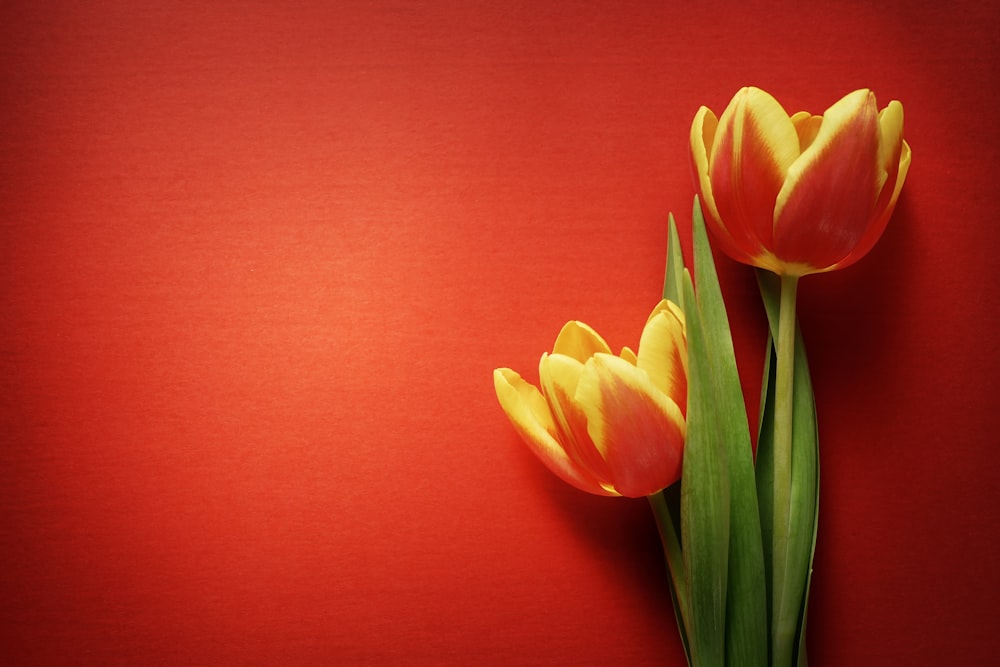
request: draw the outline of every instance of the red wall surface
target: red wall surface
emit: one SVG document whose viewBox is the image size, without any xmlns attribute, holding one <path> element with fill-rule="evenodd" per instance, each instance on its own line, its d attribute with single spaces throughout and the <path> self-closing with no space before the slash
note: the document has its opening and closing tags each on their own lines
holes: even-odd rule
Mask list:
<svg viewBox="0 0 1000 667">
<path fill-rule="evenodd" d="M 0 663 L 16 665 L 262 664 L 483 665 L 683 664 L 654 524 L 645 501 L 589 497 L 554 478 L 523 447 L 495 401 L 492 368 L 511 365 L 533 379 L 538 358 L 569 318 L 590 322 L 616 347 L 634 344 L 661 288 L 667 213 L 675 212 L 687 251 L 693 189 L 687 155 L 688 126 L 700 104 L 721 110 L 741 85 L 763 86 L 789 108 L 818 112 L 855 87 L 903 102 L 913 165 L 896 213 L 875 251 L 852 268 L 801 282 L 800 313 L 816 386 L 822 448 L 822 499 L 809 637 L 813 665 L 982 665 L 997 653 L 998 383 L 996 253 L 1000 18 L 992 2 L 701 3 L 629 2 L 5 2 L 0 14 Z M 765 331 L 751 270 L 718 258 L 751 413 L 755 415 Z"/>
</svg>

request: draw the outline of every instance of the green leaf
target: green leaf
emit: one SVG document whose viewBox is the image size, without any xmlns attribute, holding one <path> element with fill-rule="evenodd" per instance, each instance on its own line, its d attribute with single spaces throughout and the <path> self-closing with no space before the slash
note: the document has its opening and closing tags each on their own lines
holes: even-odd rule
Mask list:
<svg viewBox="0 0 1000 667">
<path fill-rule="evenodd" d="M 816 538 L 819 494 L 819 456 L 815 401 L 801 329 L 796 322 L 793 392 L 793 406 L 790 534 L 786 549 L 786 586 L 792 586 L 792 594 L 800 597 L 798 628 L 795 633 L 797 664 L 802 667 L 806 664 L 806 621 L 809 589 Z M 768 341 L 768 355 L 761 397 L 761 414 L 757 458 L 757 488 L 768 565 L 773 554 L 772 516 L 773 478 L 772 474 L 774 414 L 773 370 L 775 361 L 773 340 Z M 759 269 L 757 275 L 761 293 L 768 316 L 772 338 L 776 335 L 780 303 L 780 282 L 775 275 Z M 772 576 L 769 564 L 767 574 L 769 583 Z"/>
<path fill-rule="evenodd" d="M 688 375 L 687 431 L 681 484 L 681 526 L 683 554 L 691 605 L 691 617 L 688 624 L 692 664 L 702 667 L 721 667 L 725 665 L 727 572 L 729 556 L 729 540 L 730 490 L 725 449 L 722 445 L 707 339 L 702 323 L 689 272 L 684 272 L 682 297 L 684 302 L 689 356 Z"/>
<path fill-rule="evenodd" d="M 673 214 L 671 213 L 668 219 L 668 234 L 667 257 L 664 282 L 663 297 L 683 307 L 683 276 L 685 268 L 679 237 Z"/>
<path fill-rule="evenodd" d="M 689 639 L 690 630 L 686 625 L 691 622 L 690 601 L 690 594 L 687 583 L 688 579 L 677 528 L 680 511 L 680 495 L 673 486 L 649 498 L 658 526 L 670 576 L 670 592 L 680 637 L 689 665 L 693 664 Z M 668 242 L 663 297 L 683 307 L 683 299 L 682 288 L 685 269 L 683 257 L 674 217 L 670 214 L 668 220 Z"/>
<path fill-rule="evenodd" d="M 765 357 L 761 392 L 755 474 L 757 489 L 765 569 L 767 601 L 767 619 L 772 619 L 772 589 L 771 584 L 773 577 L 772 567 L 773 559 L 773 514 L 774 510 L 773 493 L 774 476 L 773 471 L 774 460 L 773 437 L 774 403 L 776 354 L 771 336 L 769 334 L 767 345 L 768 352 Z"/>
<path fill-rule="evenodd" d="M 690 618 L 690 597 L 687 588 L 686 570 L 684 565 L 680 542 L 676 525 L 675 514 L 679 515 L 679 494 L 677 484 L 648 497 L 659 531 L 670 578 L 670 593 L 682 645 L 689 665 L 692 664 L 686 623 Z"/>
<path fill-rule="evenodd" d="M 695 198 L 693 235 L 697 296 L 689 273 L 685 270 L 675 220 L 670 216 L 668 227 L 668 248 L 663 295 L 683 307 L 686 320 L 689 358 L 688 379 L 687 434 L 681 490 L 681 544 L 684 584 L 673 588 L 676 610 L 687 617 L 679 625 L 690 663 L 702 667 L 708 665 L 766 666 L 768 657 L 767 592 L 750 434 L 728 319 L 700 207 Z M 674 527 L 665 511 L 658 520 L 662 530 Z M 676 599 L 677 590 L 684 590 L 689 597 L 682 602 Z"/>
<path fill-rule="evenodd" d="M 711 381 L 713 413 L 728 469 L 730 493 L 728 596 L 726 614 L 726 661 L 728 665 L 747 667 L 767 665 L 768 656 L 767 597 L 760 519 L 758 510 L 751 438 L 728 318 L 699 201 L 696 196 L 693 208 L 693 245 L 698 308 L 705 341 L 705 362 Z"/>
</svg>

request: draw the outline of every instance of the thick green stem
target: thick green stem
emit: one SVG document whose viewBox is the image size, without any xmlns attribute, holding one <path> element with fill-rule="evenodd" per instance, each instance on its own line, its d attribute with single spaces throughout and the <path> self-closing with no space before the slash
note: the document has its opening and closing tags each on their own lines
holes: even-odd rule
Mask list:
<svg viewBox="0 0 1000 667">
<path fill-rule="evenodd" d="M 792 477 L 792 425 L 794 388 L 793 384 L 795 343 L 797 276 L 781 276 L 779 321 L 776 348 L 777 357 L 775 387 L 773 491 L 772 646 L 772 667 L 789 667 L 793 661 L 799 607 L 796 600 L 787 599 L 792 592 L 786 582 L 788 565 L 787 559 L 790 527 Z"/>
</svg>

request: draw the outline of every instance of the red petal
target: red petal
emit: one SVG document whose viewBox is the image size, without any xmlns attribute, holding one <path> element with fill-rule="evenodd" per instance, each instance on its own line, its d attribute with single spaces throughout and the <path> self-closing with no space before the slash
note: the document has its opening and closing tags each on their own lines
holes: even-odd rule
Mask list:
<svg viewBox="0 0 1000 667">
<path fill-rule="evenodd" d="M 766 92 L 753 88 L 744 88 L 734 98 L 721 117 L 710 157 L 710 178 L 718 214 L 723 224 L 744 255 L 753 258 L 763 255 L 772 243 L 775 202 L 784 182 L 788 168 L 799 155 L 799 138 L 791 121 L 778 102 Z"/>
<path fill-rule="evenodd" d="M 690 134 L 691 164 L 706 223 L 723 251 L 734 260 L 746 263 L 751 263 L 752 258 L 734 238 L 722 222 L 716 206 L 709 170 L 709 156 L 712 150 L 718 125 L 718 119 L 711 110 L 703 106 L 698 111 L 693 121 Z"/>
<path fill-rule="evenodd" d="M 875 207 L 874 219 L 852 252 L 833 268 L 843 268 L 852 264 L 868 253 L 881 236 L 894 209 L 907 174 L 911 160 L 910 146 L 902 138 L 903 112 L 901 104 L 893 100 L 880 114 L 880 124 L 882 128 L 882 138 L 880 155 L 884 156 L 887 178 Z"/>
<path fill-rule="evenodd" d="M 680 477 L 685 425 L 680 409 L 675 402 L 655 387 L 646 373 L 622 359 L 609 355 L 596 355 L 586 366 L 577 391 L 577 401 L 586 412 L 589 434 L 609 465 L 615 491 L 626 497 L 639 497 L 650 495 L 676 482 Z"/>
<path fill-rule="evenodd" d="M 847 257 L 860 242 L 873 219 L 876 200 L 886 175 L 879 165 L 879 126 L 874 97 L 869 91 L 861 90 L 846 96 L 826 112 L 819 132 L 810 146 L 790 168 L 787 181 L 779 196 L 775 213 L 774 252 L 783 263 L 803 265 L 802 273 L 826 270 Z"/>
</svg>

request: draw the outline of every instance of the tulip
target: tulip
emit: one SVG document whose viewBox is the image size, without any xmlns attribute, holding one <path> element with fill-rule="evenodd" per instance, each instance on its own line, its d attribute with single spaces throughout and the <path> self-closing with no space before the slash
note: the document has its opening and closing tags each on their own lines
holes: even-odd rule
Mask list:
<svg viewBox="0 0 1000 667">
<path fill-rule="evenodd" d="M 817 469 L 799 466 L 793 477 L 793 420 L 794 384 L 797 282 L 801 276 L 847 267 L 867 254 L 882 234 L 897 201 L 911 161 L 911 150 L 903 138 L 903 107 L 895 100 L 879 112 L 874 94 L 866 88 L 852 92 L 831 106 L 821 117 L 802 112 L 789 116 L 774 98 L 760 89 L 749 87 L 739 90 L 719 119 L 705 106 L 698 111 L 691 126 L 691 154 L 695 177 L 710 227 L 722 250 L 735 260 L 779 274 L 780 286 L 776 334 L 773 342 L 776 356 L 770 485 L 771 524 L 771 656 L 774 667 L 788 667 L 806 648 L 797 645 L 800 619 L 805 617 L 807 574 L 815 525 L 813 515 L 792 512 L 793 489 L 815 489 Z M 800 438 L 798 446 L 816 446 L 807 438 Z"/>
<path fill-rule="evenodd" d="M 598 333 L 581 321 L 568 322 L 558 335 L 551 354 L 543 353 L 539 365 L 540 390 L 509 368 L 494 370 L 495 389 L 500 405 L 526 444 L 557 476 L 580 489 L 597 495 L 639 498 L 656 493 L 679 480 L 686 427 L 687 373 L 687 349 L 683 314 L 674 303 L 664 300 L 652 311 L 643 330 L 637 354 L 626 348 L 617 357 Z"/>
<path fill-rule="evenodd" d="M 735 260 L 783 275 L 798 276 L 844 268 L 864 256 L 881 236 L 899 196 L 911 159 L 911 150 L 903 138 L 903 106 L 895 100 L 879 112 L 874 94 L 866 89 L 854 91 L 835 103 L 821 117 L 800 111 L 790 117 L 770 94 L 751 86 L 738 91 L 719 119 L 705 106 L 698 111 L 692 125 L 690 139 L 695 178 L 710 226 L 723 251 Z"/>
</svg>

